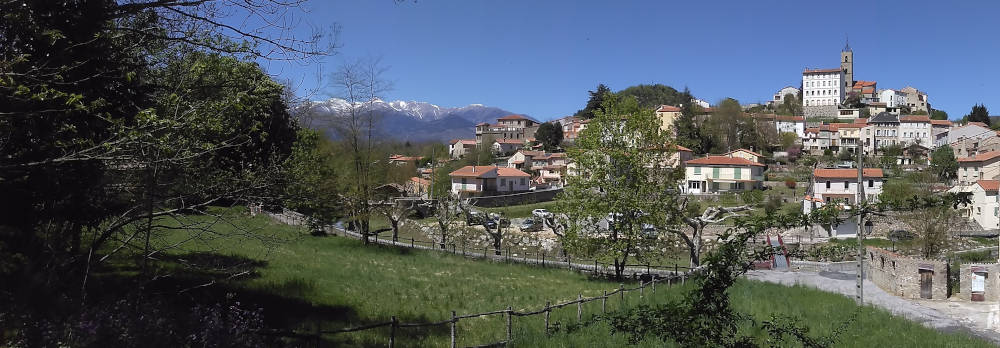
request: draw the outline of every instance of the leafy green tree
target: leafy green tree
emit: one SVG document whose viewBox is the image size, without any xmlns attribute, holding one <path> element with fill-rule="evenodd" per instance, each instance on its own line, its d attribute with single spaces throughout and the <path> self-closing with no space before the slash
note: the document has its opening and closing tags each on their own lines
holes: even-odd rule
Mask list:
<svg viewBox="0 0 1000 348">
<path fill-rule="evenodd" d="M 703 127 L 703 135 L 711 138 L 714 145 L 711 150 L 714 153 L 729 151 L 733 150 L 742 146 L 744 141 L 752 139 L 756 136 L 752 119 L 743 116 L 742 108 L 737 100 L 731 98 L 727 98 L 720 102 L 714 114 L 710 116 Z"/>
<path fill-rule="evenodd" d="M 796 144 L 800 140 L 797 134 L 793 132 L 782 132 L 779 137 L 780 137 L 780 141 L 781 149 L 786 150 L 790 148 Z"/>
<path fill-rule="evenodd" d="M 563 133 L 560 125 L 556 123 L 546 122 L 540 125 L 535 134 L 535 138 L 542 144 L 545 150 L 550 151 L 558 148 L 563 139 Z"/>
<path fill-rule="evenodd" d="M 801 101 L 793 94 L 789 93 L 784 95 L 782 99 L 782 103 L 778 105 L 775 112 L 779 115 L 802 115 L 803 111 Z"/>
<path fill-rule="evenodd" d="M 651 108 L 655 108 L 661 105 L 678 105 L 690 103 L 689 93 L 686 95 L 669 86 L 658 84 L 647 85 L 643 84 L 629 87 L 616 93 L 617 95 L 625 97 L 635 97 L 641 107 Z"/>
<path fill-rule="evenodd" d="M 613 92 L 605 84 L 599 84 L 595 91 L 588 91 L 589 95 L 589 99 L 584 109 L 580 110 L 575 113 L 575 116 L 585 119 L 591 119 L 595 117 L 595 113 L 603 107 L 604 102 Z"/>
<path fill-rule="evenodd" d="M 343 209 L 343 198 L 340 185 L 338 181 L 338 172 L 342 167 L 334 160 L 338 154 L 334 144 L 319 132 L 311 129 L 301 129 L 298 133 L 298 139 L 286 163 L 288 182 L 284 196 L 284 206 L 308 216 L 310 227 L 315 231 L 324 226 L 333 223 L 342 216 Z"/>
<path fill-rule="evenodd" d="M 934 120 L 948 120 L 948 113 L 942 110 L 938 110 L 934 109 L 931 113 L 930 118 Z"/>
<path fill-rule="evenodd" d="M 958 164 L 952 148 L 948 145 L 944 145 L 934 150 L 931 155 L 931 169 L 940 180 L 951 180 L 957 177 Z"/>
<path fill-rule="evenodd" d="M 681 109 L 681 113 L 675 121 L 673 125 L 676 136 L 676 143 L 690 149 L 696 153 L 703 153 L 700 130 L 695 120 L 696 110 L 696 106 L 692 101 L 693 97 L 686 86 L 681 97 L 684 100 L 679 104 Z"/>
<path fill-rule="evenodd" d="M 653 109 L 639 106 L 635 99 L 612 96 L 605 101 L 602 111 L 598 111 L 594 118 L 569 150 L 569 156 L 576 164 L 580 175 L 570 176 L 558 209 L 572 217 L 566 237 L 566 247 L 579 253 L 613 260 L 616 277 L 620 280 L 630 257 L 644 253 L 654 241 L 643 234 L 643 224 L 669 225 L 675 219 L 667 213 L 667 208 L 676 205 L 676 185 L 680 171 L 662 166 L 674 151 L 668 145 L 669 137 L 659 129 L 659 122 Z M 649 151 L 658 148 L 664 151 Z"/>
<path fill-rule="evenodd" d="M 989 113 L 986 107 L 982 104 L 978 104 L 973 106 L 971 112 L 967 116 L 968 122 L 980 122 L 985 123 L 988 127 L 991 123 L 990 122 Z"/>
</svg>

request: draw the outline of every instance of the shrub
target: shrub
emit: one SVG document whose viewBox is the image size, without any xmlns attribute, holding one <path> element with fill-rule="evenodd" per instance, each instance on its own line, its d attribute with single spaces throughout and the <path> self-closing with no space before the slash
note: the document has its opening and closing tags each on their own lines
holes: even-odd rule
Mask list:
<svg viewBox="0 0 1000 348">
<path fill-rule="evenodd" d="M 784 182 L 785 186 L 790 189 L 795 189 L 797 185 L 796 181 L 792 178 L 786 178 Z"/>
</svg>

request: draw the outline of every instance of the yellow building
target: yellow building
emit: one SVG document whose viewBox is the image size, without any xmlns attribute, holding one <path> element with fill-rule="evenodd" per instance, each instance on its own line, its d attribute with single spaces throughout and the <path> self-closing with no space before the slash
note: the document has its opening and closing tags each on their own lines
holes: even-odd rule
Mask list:
<svg viewBox="0 0 1000 348">
<path fill-rule="evenodd" d="M 660 129 L 664 131 L 669 131 L 676 136 L 676 132 L 673 128 L 674 123 L 681 114 L 681 109 L 678 107 L 667 105 L 661 105 L 656 111 L 656 115 L 660 121 Z"/>
</svg>

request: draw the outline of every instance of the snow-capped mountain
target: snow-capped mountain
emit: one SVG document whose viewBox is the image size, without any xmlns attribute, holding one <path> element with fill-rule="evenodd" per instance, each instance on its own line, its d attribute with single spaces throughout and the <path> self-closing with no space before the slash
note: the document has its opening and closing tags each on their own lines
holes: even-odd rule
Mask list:
<svg viewBox="0 0 1000 348">
<path fill-rule="evenodd" d="M 474 138 L 474 125 L 483 122 L 495 123 L 497 118 L 513 113 L 496 107 L 490 107 L 480 104 L 472 104 L 461 107 L 442 107 L 425 102 L 409 101 L 388 101 L 376 100 L 368 106 L 380 116 L 380 133 L 385 136 L 400 140 L 411 140 L 420 141 L 427 140 L 444 141 L 457 138 Z M 337 98 L 333 98 L 328 100 L 313 102 L 312 107 L 319 126 L 323 126 L 324 116 L 345 114 L 351 109 L 351 104 L 345 100 Z"/>
</svg>

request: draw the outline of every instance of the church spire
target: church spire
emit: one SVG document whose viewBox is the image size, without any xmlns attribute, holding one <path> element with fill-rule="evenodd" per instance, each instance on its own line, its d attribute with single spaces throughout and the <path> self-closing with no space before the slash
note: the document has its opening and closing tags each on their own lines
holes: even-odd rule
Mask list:
<svg viewBox="0 0 1000 348">
<path fill-rule="evenodd" d="M 845 34 L 845 46 L 843 50 L 845 52 L 850 52 L 852 51 L 849 45 L 849 38 L 847 34 Z"/>
</svg>

